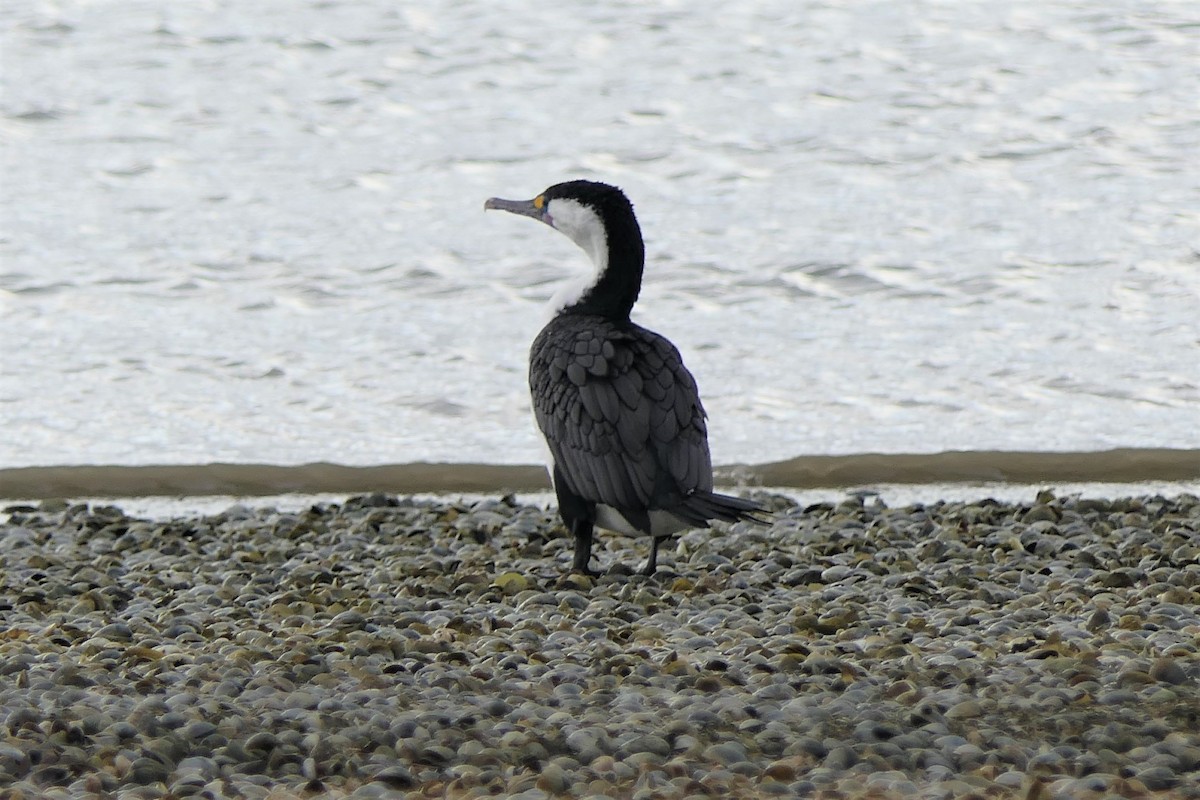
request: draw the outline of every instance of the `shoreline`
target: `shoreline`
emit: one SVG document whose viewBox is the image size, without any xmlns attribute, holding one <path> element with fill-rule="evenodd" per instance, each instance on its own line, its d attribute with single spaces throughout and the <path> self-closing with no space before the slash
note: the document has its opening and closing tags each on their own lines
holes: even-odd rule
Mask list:
<svg viewBox="0 0 1200 800">
<path fill-rule="evenodd" d="M 48 499 L 77 496 L 100 497 L 316 494 L 349 494 L 384 490 L 404 494 L 432 492 L 535 492 L 549 489 L 544 467 L 535 465 L 420 463 L 362 466 L 321 462 L 298 465 L 244 464 L 147 465 L 143 466 L 98 465 L 32 466 L 0 469 L 0 498 Z M 986 451 L 921 454 L 863 454 L 836 456 L 804 456 L 767 464 L 721 466 L 715 470 L 719 485 L 797 489 L 860 487 L 876 484 L 1035 483 L 1077 483 L 1200 482 L 1200 450 L 1120 448 L 1104 451 L 1071 453 Z"/>
</svg>

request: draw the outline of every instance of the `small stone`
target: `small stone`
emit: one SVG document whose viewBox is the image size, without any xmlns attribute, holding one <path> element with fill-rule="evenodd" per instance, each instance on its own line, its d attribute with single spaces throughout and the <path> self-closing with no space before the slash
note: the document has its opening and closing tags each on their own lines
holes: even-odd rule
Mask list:
<svg viewBox="0 0 1200 800">
<path fill-rule="evenodd" d="M 372 779 L 376 782 L 382 783 L 394 789 L 408 789 L 417 785 L 417 781 L 410 771 L 399 765 L 393 765 L 375 773 Z"/>
<path fill-rule="evenodd" d="M 1156 681 L 1176 685 L 1182 685 L 1188 682 L 1188 676 L 1175 658 L 1160 657 L 1154 661 L 1149 671 L 1149 677 Z"/>
<path fill-rule="evenodd" d="M 1052 507 L 1043 503 L 1039 503 L 1031 507 L 1021 518 L 1021 522 L 1030 523 L 1045 521 L 1053 522 L 1059 520 L 1059 513 Z"/>
<path fill-rule="evenodd" d="M 129 774 L 130 780 L 134 783 L 144 785 L 164 781 L 169 778 L 171 770 L 162 762 L 154 758 L 143 758 L 134 759 L 130 766 Z"/>
<path fill-rule="evenodd" d="M 1164 791 L 1172 789 L 1180 785 L 1180 778 L 1165 766 L 1150 766 L 1137 772 L 1137 779 L 1141 781 L 1144 786 L 1151 791 Z"/>
<path fill-rule="evenodd" d="M 966 700 L 956 704 L 946 711 L 946 717 L 949 719 L 968 719 L 980 716 L 983 712 L 982 706 L 978 701 L 972 700 Z"/>
<path fill-rule="evenodd" d="M 516 595 L 520 592 L 530 588 L 531 582 L 528 577 L 522 574 L 514 572 L 507 572 L 501 574 L 493 581 L 492 586 L 501 590 L 502 593 L 508 596 Z"/>
<path fill-rule="evenodd" d="M 622 748 L 629 754 L 642 753 L 649 753 L 654 755 L 663 756 L 669 755 L 671 751 L 671 746 L 663 737 L 651 734 L 636 737 Z"/>
<path fill-rule="evenodd" d="M 505 716 L 512 711 L 512 706 L 504 700 L 500 698 L 492 698 L 484 703 L 482 709 L 489 715 L 495 717 Z"/>
<path fill-rule="evenodd" d="M 577 572 L 572 572 L 566 574 L 560 578 L 559 584 L 561 588 L 572 589 L 579 591 L 588 591 L 595 585 L 595 581 L 591 576 L 582 574 Z"/>
<path fill-rule="evenodd" d="M 572 783 L 570 776 L 558 765 L 554 763 L 548 763 L 541 771 L 536 782 L 537 788 L 554 795 L 565 794 L 570 790 Z"/>
<path fill-rule="evenodd" d="M 713 745 L 706 749 L 704 753 L 705 758 L 713 762 L 729 766 L 747 761 L 747 750 L 739 743 L 731 741 Z"/>
<path fill-rule="evenodd" d="M 198 720 L 185 725 L 180 733 L 187 739 L 197 741 L 202 740 L 216 733 L 218 729 L 216 725 L 204 720 Z"/>
</svg>

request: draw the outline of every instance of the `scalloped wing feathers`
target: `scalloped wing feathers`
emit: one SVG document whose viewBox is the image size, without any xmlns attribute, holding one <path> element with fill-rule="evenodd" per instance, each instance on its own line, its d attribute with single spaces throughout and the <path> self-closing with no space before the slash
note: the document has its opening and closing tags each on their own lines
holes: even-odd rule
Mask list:
<svg viewBox="0 0 1200 800">
<path fill-rule="evenodd" d="M 552 320 L 536 338 L 531 349 L 530 380 L 535 415 L 556 465 L 573 493 L 588 501 L 607 505 L 643 518 L 647 509 L 676 509 L 695 491 L 708 492 L 712 489 L 711 461 L 706 436 L 705 416 L 695 382 L 672 343 L 659 335 L 627 322 L 616 322 L 593 316 L 565 315 Z"/>
</svg>

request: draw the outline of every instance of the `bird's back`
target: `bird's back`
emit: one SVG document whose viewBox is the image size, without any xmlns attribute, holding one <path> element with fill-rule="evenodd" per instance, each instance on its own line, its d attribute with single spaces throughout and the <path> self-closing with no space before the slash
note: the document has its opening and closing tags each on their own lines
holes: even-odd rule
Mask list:
<svg viewBox="0 0 1200 800">
<path fill-rule="evenodd" d="M 712 471 L 703 410 L 694 379 L 684 365 L 678 351 L 666 338 L 632 323 L 596 316 L 566 313 L 553 318 L 532 344 L 529 376 L 535 414 L 556 466 L 572 493 L 589 502 L 603 504 L 644 517 L 647 510 L 675 508 L 694 492 L 712 490 Z"/>
</svg>

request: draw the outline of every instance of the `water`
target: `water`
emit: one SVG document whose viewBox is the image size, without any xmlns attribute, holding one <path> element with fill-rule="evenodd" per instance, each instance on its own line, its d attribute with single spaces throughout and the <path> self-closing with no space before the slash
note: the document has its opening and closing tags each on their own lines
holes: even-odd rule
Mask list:
<svg viewBox="0 0 1200 800">
<path fill-rule="evenodd" d="M 541 458 L 525 392 L 525 355 L 556 281 L 587 266 L 570 241 L 529 221 L 481 211 L 486 196 L 530 197 L 557 180 L 583 176 L 621 184 L 637 204 L 650 260 L 637 319 L 677 342 L 704 391 L 715 461 L 760 463 L 805 454 L 966 450 L 1093 451 L 1116 447 L 1200 447 L 1200 114 L 1200 9 L 1186 3 L 820 2 L 585 4 L 426 2 L 1 3 L 0 212 L 0 467 L 71 464 L 535 462 Z"/>
</svg>

